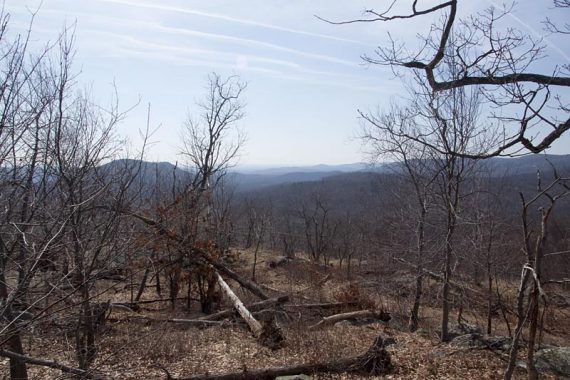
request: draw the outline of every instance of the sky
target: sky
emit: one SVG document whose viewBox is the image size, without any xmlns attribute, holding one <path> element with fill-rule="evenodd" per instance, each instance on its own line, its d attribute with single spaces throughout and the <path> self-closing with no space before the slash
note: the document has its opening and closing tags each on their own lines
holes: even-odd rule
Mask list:
<svg viewBox="0 0 570 380">
<path fill-rule="evenodd" d="M 357 111 L 385 107 L 404 92 L 403 84 L 387 67 L 364 64 L 360 56 L 373 53 L 376 46 L 387 42 L 387 31 L 403 40 L 412 41 L 417 33 L 427 32 L 432 19 L 426 18 L 398 23 L 374 23 L 334 25 L 321 21 L 315 15 L 332 20 L 346 20 L 360 17 L 364 9 L 379 6 L 383 2 L 360 0 L 205 0 L 5 0 L 5 8 L 11 15 L 10 29 L 23 32 L 29 24 L 32 11 L 38 10 L 33 26 L 33 40 L 40 43 L 55 39 L 65 26 L 74 25 L 76 44 L 75 70 L 79 72 L 80 85 L 91 88 L 96 100 L 104 104 L 113 96 L 116 86 L 122 108 L 127 110 L 136 104 L 119 127 L 119 133 L 127 137 L 135 147 L 140 141 L 138 132 L 146 126 L 147 104 L 151 105 L 152 144 L 147 156 L 148 161 L 179 161 L 181 127 L 188 116 L 197 113 L 196 102 L 204 97 L 208 73 L 216 72 L 224 76 L 239 75 L 248 86 L 244 96 L 246 116 L 238 125 L 248 138 L 239 158 L 239 165 L 301 165 L 353 163 L 365 159 L 358 139 L 359 127 Z M 542 2 L 523 0 L 516 8 L 509 22 L 536 36 L 544 35 L 540 22 L 545 16 L 561 17 Z M 568 41 L 548 41 L 550 62 L 568 62 L 570 53 Z M 461 10 L 467 13 L 495 4 L 490 1 L 470 2 Z M 566 138 L 551 148 L 551 153 L 570 153 L 570 139 Z"/>
</svg>

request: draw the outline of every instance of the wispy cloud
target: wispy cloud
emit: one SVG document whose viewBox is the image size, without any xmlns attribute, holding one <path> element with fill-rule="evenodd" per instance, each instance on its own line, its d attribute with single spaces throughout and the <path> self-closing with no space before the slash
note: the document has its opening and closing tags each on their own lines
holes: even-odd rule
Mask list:
<svg viewBox="0 0 570 380">
<path fill-rule="evenodd" d="M 347 60 L 327 55 L 307 52 L 275 44 L 252 39 L 205 32 L 184 28 L 180 28 L 168 27 L 155 23 L 152 27 L 163 32 L 168 33 L 194 36 L 232 42 L 256 46 L 282 52 L 289 53 L 294 55 L 326 62 L 355 67 L 359 64 L 356 62 Z"/>
<path fill-rule="evenodd" d="M 129 20 L 101 14 L 96 15 L 84 12 L 75 12 L 76 16 L 81 15 L 89 17 L 95 17 L 99 19 L 104 19 L 116 27 L 123 27 L 127 26 L 134 27 L 139 27 L 147 31 L 151 29 L 166 34 L 191 36 L 201 38 L 226 42 L 230 42 L 238 44 L 269 49 L 275 51 L 291 54 L 297 56 L 329 63 L 337 64 L 356 68 L 359 64 L 358 62 L 344 59 L 329 55 L 314 53 L 288 47 L 278 44 L 262 41 L 255 39 L 241 37 L 224 34 L 206 32 L 188 28 L 166 26 L 156 22 L 147 21 Z M 99 1 L 116 3 L 117 2 L 124 3 L 124 0 L 99 0 Z M 62 10 L 54 10 L 52 9 L 45 12 L 54 13 L 66 13 Z M 122 34 L 117 31 L 116 35 Z"/>
<path fill-rule="evenodd" d="M 97 1 L 131 6 L 170 12 L 174 12 L 188 14 L 232 22 L 252 26 L 290 33 L 324 39 L 337 41 L 367 46 L 368 44 L 364 43 L 361 41 L 339 37 L 323 34 L 310 32 L 298 29 L 294 29 L 270 24 L 239 18 L 229 16 L 221 14 L 201 11 L 193 9 L 170 6 L 166 5 L 137 2 L 126 0 L 97 0 Z"/>
<path fill-rule="evenodd" d="M 507 14 L 521 26 L 526 29 L 536 38 L 544 40 L 552 50 L 558 53 L 562 57 L 566 60 L 570 62 L 570 56 L 561 48 L 550 40 L 545 34 L 540 32 L 536 29 L 532 27 L 529 23 L 524 21 L 513 13 L 513 11 L 511 11 Z M 494 0 L 486 0 L 490 5 L 498 9 L 503 9 L 506 5 L 500 4 Z"/>
<path fill-rule="evenodd" d="M 162 61 L 181 66 L 195 66 L 255 72 L 284 81 L 292 81 L 315 85 L 384 94 L 394 90 L 388 86 L 375 86 L 369 83 L 366 78 L 353 75 L 309 69 L 297 64 L 286 61 L 256 56 L 247 56 L 248 64 L 241 67 L 236 66 L 236 58 L 239 54 L 207 49 L 198 49 L 154 43 L 142 40 L 129 36 L 121 36 L 121 43 L 112 50 L 122 57 L 128 56 L 158 61 Z M 281 66 L 281 70 L 259 65 L 259 63 L 266 63 Z M 114 34 L 107 32 L 101 32 L 101 34 L 108 35 Z M 286 68 L 293 69 L 293 71 L 283 70 Z"/>
<path fill-rule="evenodd" d="M 110 32 L 99 32 L 98 34 L 106 36 L 113 36 L 119 43 L 111 49 L 107 46 L 107 51 L 114 57 L 134 56 L 153 60 L 166 61 L 173 64 L 222 68 L 231 69 L 238 69 L 236 59 L 241 56 L 240 54 L 231 52 L 222 52 L 218 50 L 208 49 L 201 49 L 151 42 L 130 36 L 124 35 L 120 35 Z M 265 63 L 282 67 L 297 68 L 300 66 L 293 62 L 270 58 L 254 56 L 247 56 L 248 64 L 240 66 L 239 69 L 277 75 L 281 75 L 282 71 L 277 70 L 261 66 L 249 64 L 250 63 Z M 120 36 L 120 40 L 116 39 Z"/>
</svg>

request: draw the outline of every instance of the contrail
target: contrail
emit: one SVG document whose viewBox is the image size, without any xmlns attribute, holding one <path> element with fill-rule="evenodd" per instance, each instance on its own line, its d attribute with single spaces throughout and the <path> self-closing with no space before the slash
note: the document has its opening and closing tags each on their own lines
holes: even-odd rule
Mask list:
<svg viewBox="0 0 570 380">
<path fill-rule="evenodd" d="M 349 39 L 328 35 L 288 28 L 270 24 L 253 21 L 224 15 L 220 14 L 200 11 L 192 9 L 163 5 L 144 3 L 135 2 L 127 0 L 99 0 L 97 1 L 117 4 L 128 5 L 141 8 L 145 8 L 166 11 L 182 13 L 217 19 L 236 23 L 270 29 L 290 33 L 343 42 L 367 46 L 367 44 L 357 40 Z"/>
<path fill-rule="evenodd" d="M 528 30 L 535 36 L 545 40 L 548 46 L 555 51 L 566 60 L 570 63 L 570 57 L 565 51 L 560 48 L 541 33 L 532 27 L 527 23 L 523 22 L 520 18 L 513 14 L 513 12 L 509 12 L 508 15 L 515 20 L 515 21 Z M 497 8 L 501 8 L 503 6 L 499 6 L 495 0 L 487 0 L 488 3 Z"/>
</svg>

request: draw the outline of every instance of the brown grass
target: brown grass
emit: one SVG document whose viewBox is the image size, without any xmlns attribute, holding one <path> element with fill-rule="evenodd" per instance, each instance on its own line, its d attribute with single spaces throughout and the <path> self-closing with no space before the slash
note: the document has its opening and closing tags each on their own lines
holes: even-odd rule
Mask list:
<svg viewBox="0 0 570 380">
<path fill-rule="evenodd" d="M 258 269 L 259 282 L 288 294 L 295 294 L 293 302 L 340 301 L 357 301 L 360 308 L 383 308 L 391 312 L 394 318 L 390 325 L 374 324 L 363 326 L 337 325 L 318 331 L 308 331 L 306 326 L 324 316 L 323 312 L 290 312 L 291 322 L 283 328 L 287 343 L 283 348 L 273 351 L 258 344 L 243 325 L 235 324 L 204 329 L 192 328 L 161 322 L 152 322 L 131 318 L 133 314 L 122 311 L 113 311 L 112 316 L 117 322 L 108 324 L 108 329 L 99 336 L 100 349 L 95 367 L 117 379 L 165 378 L 158 366 L 167 368 L 173 377 L 208 372 L 240 371 L 246 368 L 256 368 L 325 361 L 354 356 L 364 352 L 378 334 L 393 337 L 397 342 L 388 348 L 393 357 L 394 371 L 383 378 L 392 379 L 500 379 L 505 366 L 504 357 L 487 350 L 458 348 L 451 345 L 438 343 L 436 331 L 439 326 L 437 283 L 427 283 L 425 303 L 421 310 L 421 332 L 413 334 L 404 331 L 411 298 L 404 284 L 411 279 L 396 271 L 393 276 L 383 275 L 381 281 L 374 275 L 359 274 L 355 266 L 353 279 L 350 283 L 334 268 L 325 268 L 302 261 L 271 270 L 262 263 Z M 43 328 L 24 338 L 27 354 L 75 365 L 72 336 L 65 336 L 56 330 Z M 568 309 L 552 307 L 545 316 L 549 332 L 544 336 L 545 342 L 568 345 L 570 332 Z M 173 313 L 166 302 L 147 306 L 140 314 L 154 318 L 191 318 L 200 314 L 195 310 L 186 310 L 182 301 Z M 61 376 L 60 372 L 39 367 L 30 367 L 30 376 L 34 379 L 53 379 Z M 484 325 L 484 306 L 471 305 L 463 314 L 471 321 Z M 126 301 L 129 291 L 119 289 L 100 296 L 100 300 Z M 351 375 L 337 375 L 319 374 L 316 379 L 359 379 Z M 241 272 L 249 274 L 248 251 L 242 255 Z M 0 378 L 7 375 L 7 361 L 0 358 Z M 156 298 L 153 289 L 147 289 L 142 299 Z M 323 286 L 316 286 L 328 273 L 332 277 Z M 504 335 L 504 324 L 496 319 L 498 331 Z M 260 261 L 268 260 L 270 253 L 261 252 Z M 524 372 L 517 371 L 515 378 L 525 378 Z M 246 294 L 233 284 L 240 295 Z M 549 375 L 543 378 L 550 379 L 556 378 Z"/>
</svg>

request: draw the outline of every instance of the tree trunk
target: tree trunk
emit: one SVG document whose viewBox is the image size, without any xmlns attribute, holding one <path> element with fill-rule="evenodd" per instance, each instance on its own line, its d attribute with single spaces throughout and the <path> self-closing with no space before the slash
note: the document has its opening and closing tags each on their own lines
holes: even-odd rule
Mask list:
<svg viewBox="0 0 570 380">
<path fill-rule="evenodd" d="M 16 357 L 10 357 L 10 378 L 13 380 L 26 380 L 28 379 L 26 363 L 18 358 Z M 8 332 L 10 336 L 7 342 L 7 345 L 11 351 L 18 355 L 24 355 L 21 336 L 18 330 Z M 4 300 L 8 300 L 8 290 L 6 285 L 5 270 L 6 267 L 5 252 L 0 252 L 0 299 Z M 8 310 L 5 314 L 9 321 L 13 319 L 12 313 Z M 11 305 L 5 305 L 9 307 Z"/>
<path fill-rule="evenodd" d="M 26 363 L 18 357 L 10 357 L 10 380 L 26 380 L 28 379 Z M 19 332 L 14 332 L 8 340 L 8 346 L 12 352 L 19 355 L 23 355 L 23 348 L 22 343 L 21 336 Z"/>
<path fill-rule="evenodd" d="M 530 324 L 529 328 L 528 347 L 526 365 L 527 363 L 527 368 L 528 380 L 538 380 L 538 373 L 535 365 L 534 358 L 534 352 L 536 340 L 536 336 L 538 324 L 539 306 L 539 290 L 537 284 L 535 283 L 531 292 L 529 299 L 530 308 L 529 315 Z"/>
<path fill-rule="evenodd" d="M 492 275 L 490 271 L 490 266 L 488 262 L 487 274 L 488 276 L 488 288 L 487 321 L 487 333 L 489 336 L 492 332 L 492 324 L 493 302 L 493 279 Z"/>
<path fill-rule="evenodd" d="M 518 289 L 517 296 L 517 324 L 515 328 L 513 339 L 509 355 L 508 365 L 504 375 L 504 380 L 511 380 L 513 374 L 516 366 L 518 347 L 519 342 L 522 337 L 522 332 L 526 318 L 526 314 L 524 308 L 524 302 L 527 285 L 530 277 L 529 271 L 524 267 L 521 276 L 521 282 Z"/>
<path fill-rule="evenodd" d="M 139 301 L 145 289 L 148 276 L 150 272 L 150 264 L 147 264 L 143 277 L 139 286 L 139 288 L 135 297 L 134 300 L 135 303 Z"/>
<path fill-rule="evenodd" d="M 260 286 L 249 280 L 239 275 L 230 269 L 223 265 L 213 260 L 206 259 L 216 270 L 237 282 L 245 288 L 263 300 L 271 298 L 262 290 Z"/>
<path fill-rule="evenodd" d="M 262 326 L 253 316 L 250 311 L 246 308 L 242 302 L 232 290 L 229 286 L 217 272 L 215 272 L 216 278 L 220 287 L 230 300 L 238 313 L 248 325 L 254 337 L 259 338 L 261 334 L 262 330 Z"/>
<path fill-rule="evenodd" d="M 383 311 L 367 310 L 360 310 L 346 313 L 338 314 L 323 318 L 320 322 L 309 327 L 309 330 L 315 330 L 324 327 L 324 326 L 333 324 L 340 321 L 354 319 L 377 319 L 385 322 L 389 321 L 391 317 L 389 313 Z"/>
<path fill-rule="evenodd" d="M 453 246 L 452 239 L 456 222 L 456 218 L 454 212 L 455 207 L 448 206 L 448 208 L 446 242 L 444 262 L 443 284 L 442 291 L 442 308 L 441 331 L 441 341 L 445 342 L 449 341 L 449 325 L 450 303 L 450 286 L 452 271 L 452 262 Z"/>
<path fill-rule="evenodd" d="M 445 342 L 449 341 L 449 314 L 450 310 L 449 297 L 449 286 L 450 258 L 446 258 L 445 268 L 444 275 L 444 281 L 442 291 L 442 309 L 441 332 L 441 341 Z"/>
<path fill-rule="evenodd" d="M 417 330 L 419 321 L 419 310 L 421 302 L 423 282 L 423 253 L 425 245 L 424 241 L 425 231 L 425 219 L 427 211 L 423 205 L 422 206 L 419 223 L 418 221 L 417 238 L 416 275 L 416 282 L 413 305 L 410 314 L 409 325 L 409 329 L 412 333 Z"/>
</svg>

